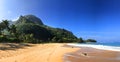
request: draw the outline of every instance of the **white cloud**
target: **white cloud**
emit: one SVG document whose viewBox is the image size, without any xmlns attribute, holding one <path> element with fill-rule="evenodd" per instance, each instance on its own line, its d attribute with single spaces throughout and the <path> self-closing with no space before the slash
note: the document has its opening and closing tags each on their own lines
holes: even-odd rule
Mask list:
<svg viewBox="0 0 120 62">
<path fill-rule="evenodd" d="M 17 18 L 12 19 L 12 21 L 16 21 L 20 18 L 19 17 L 15 17 Z"/>
</svg>

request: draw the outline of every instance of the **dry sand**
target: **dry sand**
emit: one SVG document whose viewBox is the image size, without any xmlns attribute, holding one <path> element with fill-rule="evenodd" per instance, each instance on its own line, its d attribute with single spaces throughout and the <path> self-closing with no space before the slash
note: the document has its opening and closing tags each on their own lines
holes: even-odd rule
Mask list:
<svg viewBox="0 0 120 62">
<path fill-rule="evenodd" d="M 74 52 L 78 50 L 79 48 L 64 47 L 62 46 L 65 44 L 59 44 L 55 43 L 57 44 L 53 43 L 55 44 L 38 44 L 31 47 L 22 48 L 16 49 L 4 50 L 0 50 L 0 62 L 63 62 L 63 58 L 65 53 L 72 52 Z"/>
</svg>

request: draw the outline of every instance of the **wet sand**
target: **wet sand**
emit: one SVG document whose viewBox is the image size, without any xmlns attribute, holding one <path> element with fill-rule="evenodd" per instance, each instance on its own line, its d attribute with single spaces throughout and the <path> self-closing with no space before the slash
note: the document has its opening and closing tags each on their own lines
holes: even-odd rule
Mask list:
<svg viewBox="0 0 120 62">
<path fill-rule="evenodd" d="M 80 47 L 81 49 L 77 51 L 72 53 L 68 53 L 64 55 L 64 62 L 120 62 L 120 52 L 114 51 L 102 50 L 93 48 L 85 47 Z M 67 47 L 72 47 L 70 46 L 69 46 Z M 74 46 L 73 48 L 75 48 Z"/>
</svg>

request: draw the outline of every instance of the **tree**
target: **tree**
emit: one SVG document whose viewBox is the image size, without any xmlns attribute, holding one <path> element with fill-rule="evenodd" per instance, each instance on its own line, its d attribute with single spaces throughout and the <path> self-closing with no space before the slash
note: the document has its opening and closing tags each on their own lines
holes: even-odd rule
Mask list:
<svg viewBox="0 0 120 62">
<path fill-rule="evenodd" d="M 2 20 L 2 22 L 0 22 L 0 34 L 3 34 L 2 32 L 4 31 L 2 30 L 8 29 L 6 30 L 10 30 L 9 25 L 9 21 L 7 20 Z"/>
<path fill-rule="evenodd" d="M 81 37 L 77 39 L 79 40 L 76 42 L 80 43 L 84 43 L 84 41 Z"/>
<path fill-rule="evenodd" d="M 9 32 L 10 30 L 9 25 L 9 21 L 7 20 L 3 20 L 3 22 L 5 25 L 5 26 L 8 30 Z"/>
<path fill-rule="evenodd" d="M 24 39 L 24 42 L 29 42 L 30 43 L 34 42 L 33 35 L 34 34 L 27 34 L 22 37 L 24 37 L 23 41 Z"/>
<path fill-rule="evenodd" d="M 52 33 L 54 37 L 53 36 L 52 42 L 54 40 L 56 42 L 71 42 L 76 41 L 74 40 L 78 38 L 71 32 L 67 30 L 59 28 L 53 28 L 47 27 L 48 30 Z"/>
<path fill-rule="evenodd" d="M 17 27 L 16 26 L 12 24 L 10 27 L 10 31 L 11 35 L 15 36 L 18 40 L 19 38 L 19 33 L 17 31 Z"/>
<path fill-rule="evenodd" d="M 2 33 L 2 29 L 3 31 L 4 27 L 2 23 L 0 23 L 0 36 Z"/>
<path fill-rule="evenodd" d="M 43 27 L 40 26 L 40 25 L 29 23 L 22 23 L 24 24 L 20 24 L 16 26 L 17 28 L 17 32 L 21 33 L 20 34 L 20 35 L 25 34 L 25 35 L 29 34 L 33 34 L 33 37 L 36 39 L 47 41 L 48 41 L 49 38 L 51 40 L 52 39 L 52 35 L 48 30 Z"/>
</svg>

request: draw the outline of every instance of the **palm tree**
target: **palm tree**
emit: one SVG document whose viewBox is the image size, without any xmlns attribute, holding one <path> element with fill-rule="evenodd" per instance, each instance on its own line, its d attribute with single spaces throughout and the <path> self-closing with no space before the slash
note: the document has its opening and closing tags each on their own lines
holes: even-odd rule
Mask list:
<svg viewBox="0 0 120 62">
<path fill-rule="evenodd" d="M 7 20 L 3 20 L 3 22 L 8 30 L 9 32 L 10 30 L 9 25 L 9 21 Z"/>
<path fill-rule="evenodd" d="M 12 33 L 16 33 L 16 26 L 12 24 L 11 27 L 11 31 Z"/>
<path fill-rule="evenodd" d="M 2 34 L 2 31 L 7 28 L 6 27 L 6 26 L 4 22 L 1 22 L 0 25 L 0 34 Z"/>
<path fill-rule="evenodd" d="M 10 30 L 11 35 L 12 33 L 18 40 L 18 34 L 16 28 L 16 26 L 12 24 Z"/>
</svg>

